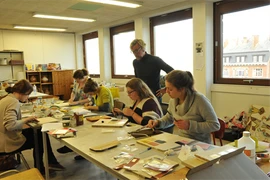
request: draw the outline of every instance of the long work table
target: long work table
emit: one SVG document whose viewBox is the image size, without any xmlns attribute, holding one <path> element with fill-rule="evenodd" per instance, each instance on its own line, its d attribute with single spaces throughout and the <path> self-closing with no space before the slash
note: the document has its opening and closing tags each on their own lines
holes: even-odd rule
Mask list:
<svg viewBox="0 0 270 180">
<path fill-rule="evenodd" d="M 84 119 L 84 124 L 76 127 L 77 133 L 75 137 L 59 139 L 62 143 L 86 159 L 117 178 L 117 179 L 126 180 L 130 179 L 135 180 L 140 180 L 145 178 L 125 169 L 115 170 L 114 167 L 121 165 L 115 161 L 114 157 L 120 154 L 125 146 L 132 146 L 137 148 L 137 151 L 129 152 L 137 158 L 144 159 L 156 155 L 164 158 L 164 152 L 153 148 L 152 149 L 140 143 L 137 143 L 136 139 L 121 140 L 119 146 L 100 152 L 94 152 L 88 148 L 121 139 L 125 139 L 128 135 L 128 132 L 136 130 L 142 126 L 134 124 L 120 128 L 106 127 L 92 127 L 93 122 L 90 122 Z M 253 163 L 242 153 L 241 153 L 233 157 L 222 161 L 189 176 L 188 179 L 269 179 L 266 175 L 257 165 Z M 44 153 L 45 177 L 47 180 L 49 179 L 48 166 L 47 142 L 45 136 L 47 132 L 43 132 Z M 180 164 L 174 168 L 174 172 L 185 167 L 178 158 L 178 154 L 176 154 L 165 157 Z M 174 139 L 177 135 L 165 133 L 161 133 Z M 182 137 L 178 136 L 180 141 Z M 166 176 L 162 177 L 166 179 Z M 177 174 L 175 179 L 177 179 Z"/>
</svg>

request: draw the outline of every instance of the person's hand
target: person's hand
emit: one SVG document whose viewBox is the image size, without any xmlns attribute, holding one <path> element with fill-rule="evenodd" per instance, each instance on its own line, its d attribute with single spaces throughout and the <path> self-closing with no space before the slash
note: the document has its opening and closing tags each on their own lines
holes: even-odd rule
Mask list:
<svg viewBox="0 0 270 180">
<path fill-rule="evenodd" d="M 70 103 L 68 104 L 70 105 L 77 105 L 78 103 L 78 101 L 74 101 Z"/>
<path fill-rule="evenodd" d="M 119 108 L 113 108 L 113 112 L 119 114 L 123 113 L 122 112 Z"/>
<path fill-rule="evenodd" d="M 92 108 L 92 106 L 84 106 L 84 109 L 91 110 Z"/>
<path fill-rule="evenodd" d="M 179 129 L 188 130 L 189 130 L 189 126 L 190 126 L 189 120 L 180 120 L 182 119 L 178 120 L 174 119 L 174 123 Z"/>
<path fill-rule="evenodd" d="M 68 101 L 69 104 L 73 103 L 73 101 L 74 100 L 70 99 Z"/>
<path fill-rule="evenodd" d="M 162 97 L 166 92 L 166 88 L 162 88 L 156 91 L 156 96 L 158 97 Z"/>
<path fill-rule="evenodd" d="M 38 117 L 34 116 L 30 116 L 28 117 L 23 119 L 24 121 L 24 123 L 32 122 L 36 121 L 37 123 L 38 121 L 36 118 Z"/>
<path fill-rule="evenodd" d="M 132 116 L 134 112 L 132 109 L 128 108 L 124 108 L 122 111 L 124 115 L 128 116 Z"/>
<path fill-rule="evenodd" d="M 146 127 L 153 128 L 157 126 L 158 124 L 158 120 L 149 120 L 147 125 L 146 126 Z"/>
</svg>

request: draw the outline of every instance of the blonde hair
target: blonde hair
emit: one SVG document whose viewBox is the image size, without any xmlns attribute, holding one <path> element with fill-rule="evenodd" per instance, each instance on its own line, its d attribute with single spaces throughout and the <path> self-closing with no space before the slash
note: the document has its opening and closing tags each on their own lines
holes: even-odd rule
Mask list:
<svg viewBox="0 0 270 180">
<path fill-rule="evenodd" d="M 130 47 L 130 49 L 133 49 L 131 48 L 137 44 L 138 44 L 143 48 L 141 49 L 145 50 L 146 43 L 141 39 L 135 39 L 131 42 Z"/>
</svg>

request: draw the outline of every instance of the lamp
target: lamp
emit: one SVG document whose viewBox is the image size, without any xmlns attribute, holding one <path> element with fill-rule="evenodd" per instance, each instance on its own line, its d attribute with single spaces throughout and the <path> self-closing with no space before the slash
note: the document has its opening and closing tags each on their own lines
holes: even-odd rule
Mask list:
<svg viewBox="0 0 270 180">
<path fill-rule="evenodd" d="M 140 4 L 133 3 L 129 2 L 125 2 L 116 0 L 84 0 L 86 1 L 98 3 L 113 5 L 126 7 L 133 8 L 137 8 L 141 6 Z"/>
<path fill-rule="evenodd" d="M 61 31 L 66 31 L 66 29 L 62 28 L 52 28 L 42 27 L 38 27 L 24 26 L 15 25 L 14 27 L 15 29 L 19 29 L 34 30 L 49 31 L 58 31 L 63 32 Z"/>
<path fill-rule="evenodd" d="M 39 14 L 35 13 L 33 16 L 33 17 L 40 18 L 54 19 L 63 20 L 78 21 L 87 22 L 91 22 L 95 21 L 95 19 L 81 18 L 71 17 L 61 16 L 49 15 L 43 14 Z"/>
</svg>

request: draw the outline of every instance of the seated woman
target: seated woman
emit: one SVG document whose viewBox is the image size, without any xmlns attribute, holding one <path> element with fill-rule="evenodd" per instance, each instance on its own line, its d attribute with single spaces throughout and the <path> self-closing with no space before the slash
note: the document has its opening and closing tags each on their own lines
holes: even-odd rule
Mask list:
<svg viewBox="0 0 270 180">
<path fill-rule="evenodd" d="M 27 123 L 31 121 L 36 120 L 34 116 L 31 116 L 26 118 L 22 118 L 20 106 L 20 102 L 25 102 L 28 100 L 29 94 L 33 91 L 33 87 L 28 81 L 23 79 L 19 81 L 12 87 L 8 87 L 4 90 L 9 93 L 7 96 L 0 100 L 0 153 L 7 153 L 18 152 L 29 149 L 34 148 L 33 152 L 34 162 L 34 166 L 37 167 L 37 160 L 35 156 L 36 149 L 35 148 L 34 134 L 33 129 L 25 125 Z M 47 134 L 47 143 L 49 167 L 55 170 L 64 170 L 65 168 L 59 164 L 53 153 L 48 136 Z M 38 143 L 38 151 L 39 157 L 44 157 L 43 156 L 43 146 L 41 129 L 37 129 Z M 40 168 L 41 173 L 44 173 L 44 167 L 43 163 L 42 158 L 39 161 Z"/>
<path fill-rule="evenodd" d="M 94 101 L 95 105 L 89 105 L 85 106 L 85 110 L 86 109 L 97 111 L 112 112 L 113 102 L 113 97 L 109 89 L 103 86 L 99 86 L 95 81 L 93 81 L 90 77 L 86 82 L 84 86 L 83 92 L 94 98 Z M 56 150 L 60 153 L 66 153 L 71 152 L 73 151 L 69 148 L 65 146 L 64 146 Z M 84 159 L 83 157 L 78 155 L 79 156 L 75 156 L 74 160 L 80 160 Z"/>
<path fill-rule="evenodd" d="M 106 87 L 101 85 L 100 87 L 97 83 L 98 82 L 96 82 L 90 78 L 89 78 L 86 83 L 84 87 L 84 93 L 88 93 L 89 95 L 93 97 L 95 105 L 91 105 L 85 106 L 85 109 L 96 111 L 112 112 L 112 108 L 114 105 L 113 97 L 110 90 Z"/>
<path fill-rule="evenodd" d="M 68 101 L 70 105 L 75 105 L 79 104 L 92 103 L 92 99 L 91 96 L 83 92 L 84 87 L 89 75 L 89 74 L 88 70 L 84 69 L 80 69 L 82 70 L 76 70 L 73 75 L 73 79 L 75 80 L 75 83 L 73 87 L 69 101 Z"/>
<path fill-rule="evenodd" d="M 208 143 L 211 143 L 211 132 L 219 130 L 220 126 L 217 116 L 209 100 L 202 94 L 194 90 L 194 81 L 193 77 L 191 73 L 187 71 L 174 70 L 166 75 L 165 79 L 166 91 L 171 98 L 169 102 L 168 111 L 166 115 L 161 118 L 157 120 L 150 120 L 147 126 L 151 128 L 156 127 L 161 128 L 166 126 L 169 124 L 174 124 L 179 128 L 178 134 L 181 136 L 186 137 Z"/>
<path fill-rule="evenodd" d="M 131 107 L 121 110 L 117 108 L 114 108 L 114 112 L 119 113 L 117 114 L 122 114 L 127 117 L 128 117 L 129 121 L 130 122 L 143 125 L 147 125 L 149 120 L 152 119 L 158 119 L 163 116 L 162 110 L 160 105 L 156 97 L 149 88 L 141 79 L 137 78 L 132 78 L 131 80 L 127 82 L 126 87 L 128 95 L 134 102 L 134 103 Z"/>
</svg>

